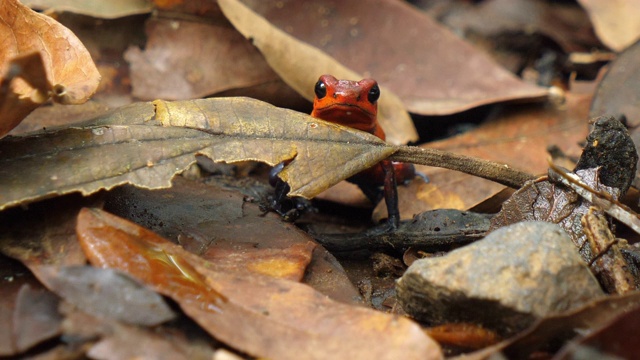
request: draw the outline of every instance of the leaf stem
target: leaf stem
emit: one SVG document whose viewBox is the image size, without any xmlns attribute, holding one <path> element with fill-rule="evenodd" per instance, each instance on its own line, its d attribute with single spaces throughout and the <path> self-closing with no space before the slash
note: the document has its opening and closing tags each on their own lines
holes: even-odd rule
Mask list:
<svg viewBox="0 0 640 360">
<path fill-rule="evenodd" d="M 458 171 L 493 181 L 516 189 L 521 187 L 526 181 L 535 179 L 536 176 L 513 168 L 507 164 L 499 163 L 478 158 L 457 154 L 447 151 L 429 148 L 423 148 L 412 146 L 396 146 L 397 151 L 389 157 L 390 160 L 444 168 Z"/>
</svg>

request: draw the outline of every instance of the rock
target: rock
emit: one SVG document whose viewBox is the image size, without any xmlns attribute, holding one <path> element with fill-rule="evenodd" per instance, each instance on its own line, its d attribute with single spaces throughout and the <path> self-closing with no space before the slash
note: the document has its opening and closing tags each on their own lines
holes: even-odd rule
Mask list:
<svg viewBox="0 0 640 360">
<path fill-rule="evenodd" d="M 434 324 L 453 322 L 469 322 L 478 323 L 507 335 L 519 331 L 528 326 L 536 319 L 577 307 L 604 295 L 597 281 L 579 255 L 571 240 L 559 226 L 550 223 L 530 221 L 518 223 L 501 228 L 491 233 L 482 240 L 453 251 L 442 257 L 421 259 L 414 262 L 397 283 L 397 290 L 400 303 L 407 313 L 419 320 Z"/>
</svg>

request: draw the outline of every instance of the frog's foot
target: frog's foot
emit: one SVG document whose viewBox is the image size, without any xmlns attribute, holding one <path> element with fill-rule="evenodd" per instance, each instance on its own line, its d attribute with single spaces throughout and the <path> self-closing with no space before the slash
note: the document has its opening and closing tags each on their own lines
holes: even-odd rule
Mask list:
<svg viewBox="0 0 640 360">
<path fill-rule="evenodd" d="M 421 178 L 425 183 L 429 183 L 430 181 L 429 177 L 425 174 L 421 172 L 416 171 L 415 176 Z"/>
<path fill-rule="evenodd" d="M 290 189 L 289 185 L 280 179 L 275 186 L 275 194 L 268 198 L 270 209 L 283 217 L 283 220 L 291 222 L 296 220 L 305 213 L 318 211 L 313 205 L 311 201 L 303 198 L 298 197 L 290 198 L 286 195 Z"/>
</svg>

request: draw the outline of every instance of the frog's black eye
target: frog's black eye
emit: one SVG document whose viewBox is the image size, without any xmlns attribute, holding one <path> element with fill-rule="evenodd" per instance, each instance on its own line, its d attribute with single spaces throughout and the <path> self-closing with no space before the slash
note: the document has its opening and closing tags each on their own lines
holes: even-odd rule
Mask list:
<svg viewBox="0 0 640 360">
<path fill-rule="evenodd" d="M 324 98 L 327 94 L 327 91 L 325 83 L 321 80 L 319 80 L 316 84 L 314 89 L 316 97 L 319 99 L 320 99 Z"/>
<path fill-rule="evenodd" d="M 373 104 L 379 99 L 380 95 L 380 90 L 377 84 L 376 84 L 369 90 L 368 95 L 368 101 Z"/>
</svg>

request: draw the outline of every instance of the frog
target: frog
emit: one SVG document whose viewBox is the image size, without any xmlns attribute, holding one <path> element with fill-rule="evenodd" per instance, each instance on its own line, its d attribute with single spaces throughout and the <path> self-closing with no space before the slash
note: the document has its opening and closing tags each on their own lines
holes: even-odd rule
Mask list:
<svg viewBox="0 0 640 360">
<path fill-rule="evenodd" d="M 386 135 L 378 120 L 378 101 L 381 95 L 380 87 L 375 79 L 366 78 L 358 81 L 348 80 L 340 80 L 329 74 L 320 76 L 314 87 L 314 95 L 313 109 L 310 115 L 315 118 L 367 132 L 385 141 Z M 384 197 L 388 213 L 387 221 L 390 228 L 398 228 L 400 220 L 398 200 L 397 184 L 407 184 L 417 175 L 413 164 L 383 160 L 377 164 L 347 179 L 359 187 L 365 195 L 374 205 Z M 276 194 L 272 203 L 272 208 L 281 213 L 286 213 L 283 203 L 289 190 L 288 186 L 276 176 L 287 163 L 280 163 L 272 169 L 270 176 L 271 183 L 276 187 Z M 300 205 L 293 204 L 292 209 L 296 211 L 301 210 Z"/>
</svg>

